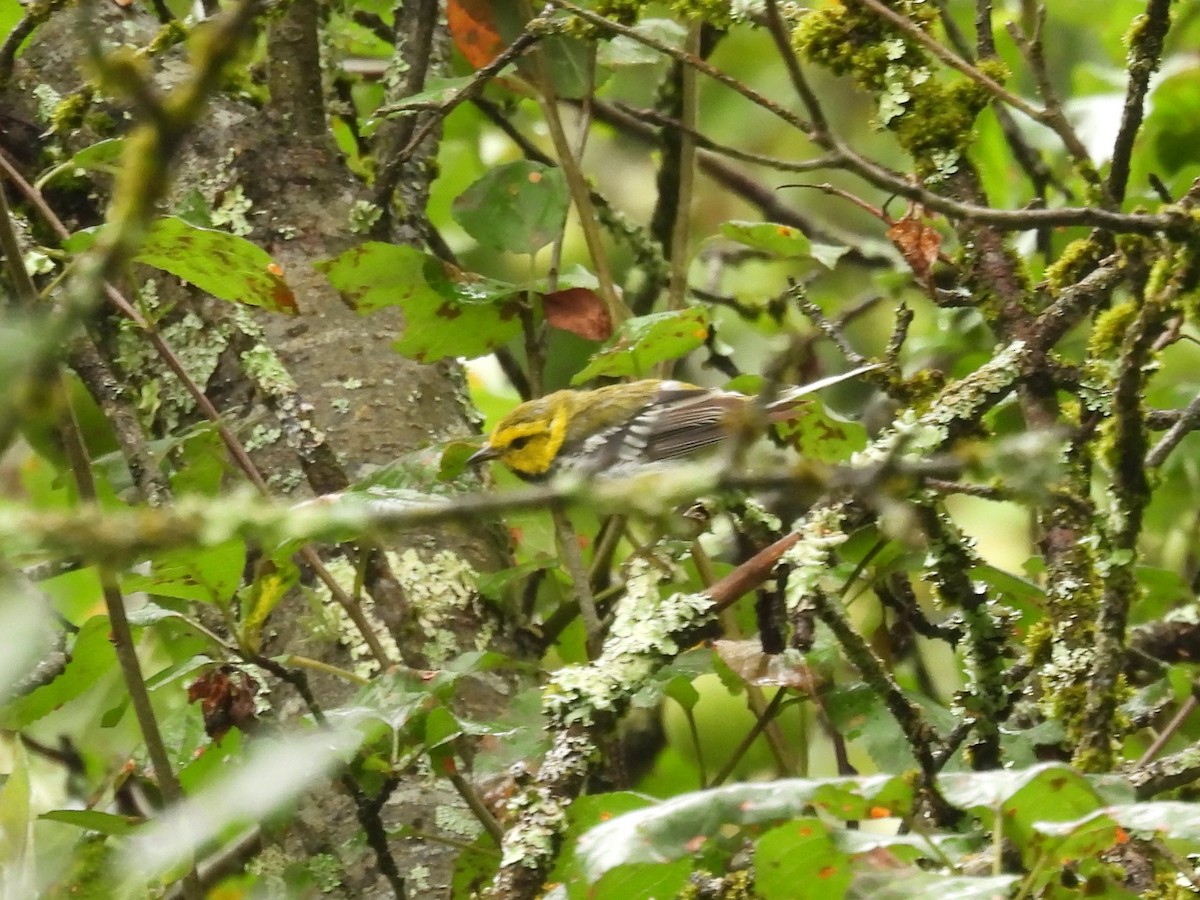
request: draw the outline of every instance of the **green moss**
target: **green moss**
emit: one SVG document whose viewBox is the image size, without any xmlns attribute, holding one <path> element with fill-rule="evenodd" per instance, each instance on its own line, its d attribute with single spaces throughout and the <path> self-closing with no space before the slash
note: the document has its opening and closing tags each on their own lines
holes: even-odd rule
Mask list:
<svg viewBox="0 0 1200 900">
<path fill-rule="evenodd" d="M 637 0 L 602 0 L 594 5 L 593 11 L 619 24 L 630 26 L 636 23 L 645 4 Z"/>
<path fill-rule="evenodd" d="M 1029 627 L 1024 643 L 1031 662 L 1036 665 L 1041 665 L 1049 660 L 1055 635 L 1053 622 L 1048 619 L 1040 619 Z"/>
<path fill-rule="evenodd" d="M 111 137 L 116 136 L 118 123 L 110 114 L 100 109 L 92 109 L 85 117 L 84 125 L 98 136 L 105 137 Z"/>
<path fill-rule="evenodd" d="M 1054 693 L 1046 697 L 1043 704 L 1049 718 L 1062 722 L 1067 729 L 1067 744 L 1078 742 L 1079 736 L 1076 732 L 1078 728 L 1088 704 L 1088 686 L 1085 681 L 1071 684 L 1058 684 Z"/>
<path fill-rule="evenodd" d="M 803 59 L 829 69 L 834 74 L 850 76 L 858 86 L 878 97 L 878 123 L 892 132 L 917 163 L 917 172 L 925 179 L 944 177 L 954 172 L 973 133 L 975 119 L 992 97 L 986 88 L 970 80 L 943 81 L 934 77 L 929 57 L 922 48 L 866 8 L 837 6 L 803 15 L 792 34 L 792 42 Z M 932 4 L 901 2 L 891 5 L 922 27 L 927 27 L 936 14 Z M 980 67 L 996 81 L 1008 76 L 1003 64 L 991 61 Z"/>
<path fill-rule="evenodd" d="M 56 134 L 65 134 L 76 130 L 83 126 L 86 114 L 91 104 L 91 92 L 87 90 L 81 90 L 68 95 L 60 100 L 54 107 L 49 119 L 50 131 Z"/>
<path fill-rule="evenodd" d="M 734 24 L 734 18 L 731 11 L 731 4 L 726 0 L 674 0 L 668 4 L 674 13 L 685 19 L 698 19 L 716 28 L 725 29 Z M 637 4 L 644 7 L 646 4 Z"/>
<path fill-rule="evenodd" d="M 1138 304 L 1132 301 L 1126 301 L 1103 312 L 1098 316 L 1089 339 L 1089 359 L 1111 359 L 1118 355 L 1122 342 L 1138 315 Z"/>
<path fill-rule="evenodd" d="M 676 17 L 687 20 L 699 20 L 720 29 L 727 29 L 736 22 L 729 0 L 672 0 L 667 5 Z M 642 16 L 647 4 L 638 0 L 600 0 L 591 7 L 592 11 L 616 23 L 627 27 L 636 24 Z M 574 17 L 567 23 L 565 31 L 577 37 L 595 39 L 612 37 L 601 27 Z"/>
<path fill-rule="evenodd" d="M 805 60 L 827 68 L 836 75 L 850 75 L 861 88 L 877 93 L 885 90 L 888 67 L 902 65 L 910 67 L 923 66 L 926 60 L 921 51 L 908 45 L 873 14 L 865 10 L 836 6 L 803 15 L 793 32 L 792 41 L 796 50 Z"/>
<path fill-rule="evenodd" d="M 918 413 L 924 412 L 940 394 L 946 383 L 946 374 L 940 370 L 931 368 L 919 370 L 901 383 L 894 386 L 899 392 L 898 396 L 905 404 L 910 406 Z"/>
<path fill-rule="evenodd" d="M 1089 271 L 1094 268 L 1106 256 L 1108 251 L 1093 239 L 1083 238 L 1074 241 L 1067 245 L 1054 263 L 1046 269 L 1044 281 L 1051 296 L 1056 296 L 1064 289 L 1075 284 Z"/>
<path fill-rule="evenodd" d="M 1195 897 L 1195 892 L 1189 888 L 1185 888 L 1178 883 L 1178 876 L 1172 867 L 1165 871 L 1156 873 L 1153 888 L 1140 894 L 1143 900 L 1184 900 Z"/>
<path fill-rule="evenodd" d="M 161 54 L 187 39 L 189 31 L 186 25 L 180 20 L 176 19 L 164 24 L 146 48 L 145 52 L 152 56 Z"/>
<path fill-rule="evenodd" d="M 904 114 L 895 118 L 890 126 L 901 144 L 917 162 L 918 174 L 927 180 L 932 176 L 951 174 L 973 135 L 974 121 L 990 100 L 990 95 L 984 87 L 972 81 L 958 81 L 947 84 L 939 81 L 930 80 L 911 88 L 911 99 Z"/>
<path fill-rule="evenodd" d="M 725 888 L 721 895 L 722 900 L 751 900 L 759 896 L 755 890 L 753 876 L 749 870 L 739 870 L 728 874 L 725 878 Z"/>
</svg>

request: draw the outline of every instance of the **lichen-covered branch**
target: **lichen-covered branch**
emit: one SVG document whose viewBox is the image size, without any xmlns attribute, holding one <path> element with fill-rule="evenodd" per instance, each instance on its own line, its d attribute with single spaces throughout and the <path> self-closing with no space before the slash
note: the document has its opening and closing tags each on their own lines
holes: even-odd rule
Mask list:
<svg viewBox="0 0 1200 900">
<path fill-rule="evenodd" d="M 964 631 L 964 661 L 968 676 L 966 708 L 961 713 L 975 722 L 975 738 L 968 748 L 969 760 L 974 769 L 985 770 L 1001 768 L 1000 729 L 1009 703 L 1005 656 L 1007 632 L 1002 619 L 998 617 L 984 587 L 972 582 L 969 574 L 972 568 L 981 564 L 969 541 L 960 534 L 944 512 L 929 505 L 917 504 L 915 512 L 927 540 L 927 565 L 932 583 L 936 586 L 940 601 L 948 608 L 960 611 Z"/>
</svg>

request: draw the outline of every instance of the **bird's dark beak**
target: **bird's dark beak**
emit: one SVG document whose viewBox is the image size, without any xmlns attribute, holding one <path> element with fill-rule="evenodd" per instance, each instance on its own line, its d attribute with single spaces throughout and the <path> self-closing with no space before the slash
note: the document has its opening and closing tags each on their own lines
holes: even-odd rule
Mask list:
<svg viewBox="0 0 1200 900">
<path fill-rule="evenodd" d="M 472 466 L 491 460 L 496 459 L 500 455 L 498 450 L 489 444 L 485 444 L 482 448 L 469 457 L 466 462 L 467 465 Z"/>
</svg>

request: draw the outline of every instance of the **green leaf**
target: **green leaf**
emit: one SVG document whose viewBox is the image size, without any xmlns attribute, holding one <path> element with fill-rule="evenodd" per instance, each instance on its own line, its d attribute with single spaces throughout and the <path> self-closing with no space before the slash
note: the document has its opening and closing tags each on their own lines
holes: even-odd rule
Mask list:
<svg viewBox="0 0 1200 900">
<path fill-rule="evenodd" d="M 243 618 L 241 631 L 242 641 L 256 652 L 261 648 L 261 631 L 270 614 L 299 579 L 299 570 L 289 562 L 282 566 L 260 566 L 242 604 Z"/>
<path fill-rule="evenodd" d="M 1156 802 L 1132 803 L 1108 807 L 1104 812 L 1126 830 L 1146 836 L 1153 834 L 1168 838 L 1200 843 L 1200 806 L 1193 802 L 1160 801 Z"/>
<path fill-rule="evenodd" d="M 558 168 L 524 160 L 494 168 L 473 184 L 454 201 L 452 212 L 455 220 L 484 247 L 494 250 L 525 254 L 532 254 L 558 237 L 562 232 L 569 204 L 569 197 L 564 176 Z"/>
<path fill-rule="evenodd" d="M 883 701 L 875 690 L 863 683 L 851 683 L 831 690 L 825 698 L 826 710 L 835 728 L 849 740 L 862 740 L 873 761 L 884 771 L 902 771 L 914 765 L 915 761 L 909 745 L 894 718 L 888 713 Z"/>
<path fill-rule="evenodd" d="M 394 345 L 399 353 L 424 363 L 460 356 L 473 358 L 487 354 L 519 333 L 520 292 L 515 286 L 463 272 L 413 248 L 369 241 L 332 259 L 316 263 L 349 306 L 363 314 L 392 305 L 404 310 L 406 325 L 404 332 Z"/>
<path fill-rule="evenodd" d="M 125 817 L 96 810 L 59 809 L 41 814 L 38 819 L 59 822 L 107 835 L 116 836 L 127 834 L 136 827 L 136 823 Z"/>
<path fill-rule="evenodd" d="M 707 312 L 700 306 L 682 310 L 657 313 L 629 319 L 622 323 L 609 345 L 593 355 L 587 366 L 572 378 L 571 383 L 576 386 L 600 376 L 617 377 L 631 376 L 644 377 L 650 374 L 652 368 L 660 362 L 680 357 L 702 345 L 707 337 L 709 326 Z"/>
<path fill-rule="evenodd" d="M 580 890 L 571 890 L 571 896 L 586 896 L 587 881 L 580 867 L 580 859 L 578 854 L 579 838 L 595 827 L 625 813 L 646 808 L 654 803 L 653 799 L 645 795 L 629 791 L 616 791 L 608 793 L 579 796 L 572 802 L 567 812 L 568 826 L 564 834 L 563 851 L 559 854 L 549 880 L 565 883 Z"/>
<path fill-rule="evenodd" d="M 272 257 L 259 247 L 242 237 L 222 231 L 201 227 L 174 216 L 167 216 L 152 222 L 134 261 L 166 271 L 220 299 L 292 314 L 298 313 L 295 297 Z M 63 248 L 73 253 L 81 253 L 93 244 L 102 226 L 78 230 L 63 241 Z"/>
<path fill-rule="evenodd" d="M 426 89 L 402 98 L 378 112 L 381 117 L 398 117 L 413 114 L 421 110 L 413 110 L 412 107 L 426 107 L 430 104 L 443 104 L 453 99 L 458 92 L 476 80 L 476 76 L 472 74 L 453 78 L 429 78 L 426 83 Z"/>
<path fill-rule="evenodd" d="M 85 622 L 76 638 L 71 654 L 71 659 L 61 674 L 52 681 L 0 708 L 0 729 L 19 730 L 49 714 L 92 688 L 105 676 L 116 671 L 115 653 L 109 638 L 109 622 L 107 616 L 96 616 Z"/>
<path fill-rule="evenodd" d="M 666 898 L 678 896 L 687 883 L 692 867 L 688 860 L 679 860 L 672 863 L 636 863 L 619 866 L 605 873 L 587 893 L 589 900 L 628 900 L 632 898 Z"/>
<path fill-rule="evenodd" d="M 80 170 L 114 171 L 124 146 L 124 138 L 112 138 L 99 141 L 80 150 L 68 160 L 52 168 L 39 177 L 35 184 L 40 190 L 62 174 L 75 173 Z"/>
<path fill-rule="evenodd" d="M 852 454 L 866 448 L 868 441 L 867 431 L 860 423 L 837 418 L 828 412 L 820 402 L 810 401 L 795 407 L 795 417 L 777 426 L 783 438 L 791 443 L 804 458 L 834 464 L 847 462 Z"/>
<path fill-rule="evenodd" d="M 843 819 L 875 818 L 880 814 L 903 815 L 912 805 L 912 791 L 903 778 L 882 775 L 853 778 L 810 779 L 784 779 L 770 783 L 739 784 L 686 794 L 648 808 L 624 814 L 593 828 L 582 836 L 577 847 L 581 868 L 592 882 L 614 867 L 633 862 L 667 861 L 689 856 L 706 841 L 723 837 L 729 825 L 746 826 L 774 823 L 806 815 L 812 805 Z"/>
<path fill-rule="evenodd" d="M 836 846 L 827 826 L 815 817 L 802 817 L 767 832 L 755 843 L 755 889 L 766 900 L 818 900 L 843 896 L 851 881 L 850 857 Z"/>
<path fill-rule="evenodd" d="M 239 539 L 232 539 L 207 548 L 188 548 L 163 554 L 154 562 L 151 573 L 146 575 L 134 574 L 121 581 L 124 592 L 142 591 L 164 597 L 208 603 L 224 606 L 230 602 L 242 581 L 246 555 L 245 543 Z"/>
<path fill-rule="evenodd" d="M 514 583 L 525 580 L 535 573 L 555 567 L 557 563 L 555 558 L 545 554 L 537 554 L 532 558 L 517 565 L 493 572 L 478 573 L 476 580 L 476 586 L 482 596 L 494 601 L 502 601 L 506 593 Z"/>
<path fill-rule="evenodd" d="M 1147 132 L 1152 138 L 1157 157 L 1168 175 L 1172 175 L 1184 167 L 1196 163 L 1195 147 L 1200 135 L 1200 69 L 1191 68 L 1162 80 L 1154 91 L 1152 108 L 1146 122 Z"/>
<path fill-rule="evenodd" d="M 1045 589 L 1034 582 L 987 564 L 981 564 L 971 568 L 969 574 L 972 579 L 981 581 L 999 593 L 1028 603 L 1043 604 L 1046 594 Z"/>
<path fill-rule="evenodd" d="M 540 47 L 548 64 L 550 77 L 554 85 L 555 92 L 560 98 L 578 100 L 601 85 L 606 79 L 606 73 L 602 71 L 597 72 L 592 62 L 593 57 L 589 42 L 561 35 L 551 35 L 541 40 Z"/>
<path fill-rule="evenodd" d="M 135 260 L 166 271 L 221 299 L 293 314 L 298 311 L 294 295 L 270 255 L 245 238 L 225 232 L 198 227 L 176 217 L 164 217 L 153 222 Z"/>
<path fill-rule="evenodd" d="M 1020 880 L 1019 876 L 1011 875 L 976 877 L 943 874 L 915 869 L 901 871 L 887 866 L 884 870 L 864 873 L 855 878 L 852 888 L 852 897 L 876 900 L 911 900 L 915 898 L 943 898 L 947 900 L 993 900 L 1010 896 L 1014 885 Z"/>
<path fill-rule="evenodd" d="M 657 65 L 664 61 L 663 55 L 658 51 L 630 37 L 619 35 L 610 40 L 600 43 L 597 53 L 597 61 L 600 65 L 612 68 L 642 65 Z M 656 39 L 661 42 L 677 48 L 682 48 L 686 35 L 685 27 L 671 19 L 655 18 L 642 18 L 632 27 L 636 33 Z"/>
<path fill-rule="evenodd" d="M 490 884 L 497 870 L 500 858 L 495 851 L 495 844 L 489 835 L 483 834 L 478 837 L 462 852 L 455 854 L 454 867 L 450 890 L 450 897 L 467 897 L 482 896 L 486 889 Z"/>
<path fill-rule="evenodd" d="M 31 791 L 27 754 L 23 745 L 18 740 L 12 750 L 11 770 L 0 788 L 0 883 L 6 896 L 35 896 L 32 881 L 34 863 Z"/>
<path fill-rule="evenodd" d="M 810 258 L 812 254 L 811 242 L 802 232 L 791 226 L 767 222 L 754 222 L 733 220 L 724 223 L 720 226 L 721 234 L 730 239 L 773 256 L 788 258 Z"/>
<path fill-rule="evenodd" d="M 1103 807 L 1103 801 L 1088 779 L 1074 769 L 1060 763 L 1049 763 L 1022 770 L 1000 770 L 984 772 L 945 773 L 938 780 L 945 800 L 953 805 L 977 813 L 985 820 L 999 825 L 1020 850 L 1027 865 L 1032 865 L 1040 854 L 1042 841 L 1037 840 L 1035 826 L 1043 827 L 1043 823 L 1068 821 L 1085 817 Z"/>
</svg>

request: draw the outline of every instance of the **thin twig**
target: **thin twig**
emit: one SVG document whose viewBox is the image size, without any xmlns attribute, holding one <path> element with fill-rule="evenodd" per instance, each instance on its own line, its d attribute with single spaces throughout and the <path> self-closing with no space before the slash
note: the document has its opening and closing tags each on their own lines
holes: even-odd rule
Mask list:
<svg viewBox="0 0 1200 900">
<path fill-rule="evenodd" d="M 1109 193 L 1118 204 L 1124 200 L 1130 171 L 1130 162 L 1135 141 L 1144 117 L 1144 103 L 1151 77 L 1159 68 L 1164 47 L 1164 42 L 1171 23 L 1171 0 L 1147 0 L 1146 10 L 1136 28 L 1133 41 L 1129 49 L 1128 73 L 1129 77 L 1120 126 L 1115 140 L 1108 181 Z"/>
<path fill-rule="evenodd" d="M 1008 32 L 1026 59 L 1035 78 L 1044 105 L 1043 109 L 1047 119 L 1045 123 L 1057 133 L 1075 164 L 1076 171 L 1087 180 L 1095 183 L 1097 179 L 1092 162 L 1085 148 L 1067 119 L 1061 102 L 1055 90 L 1045 63 L 1042 38 L 1042 33 L 1046 15 L 1046 8 L 1040 5 L 1035 33 L 1032 39 L 1024 34 L 1014 21 L 1008 23 Z"/>
<path fill-rule="evenodd" d="M 599 286 L 599 293 L 609 314 L 611 322 L 616 325 L 630 316 L 617 290 L 599 226 L 587 180 L 574 157 L 558 109 L 558 102 L 549 67 L 541 48 L 534 56 L 538 71 L 538 100 L 555 148 L 561 168 L 578 215 L 579 226 L 583 234 Z"/>
<path fill-rule="evenodd" d="M 1172 719 L 1155 738 L 1135 764 L 1134 769 L 1142 769 L 1154 760 L 1171 738 L 1176 735 L 1184 723 L 1200 704 L 1194 694 L 1191 694 L 1180 707 Z"/>
<path fill-rule="evenodd" d="M 726 765 L 715 775 L 709 786 L 716 787 L 724 783 L 734 771 L 754 742 L 769 724 L 775 719 L 788 693 L 780 687 L 758 716 L 753 726 L 734 750 Z"/>
<path fill-rule="evenodd" d="M 584 626 L 589 659 L 598 655 L 602 634 L 602 626 L 592 591 L 588 572 L 582 558 L 577 534 L 562 508 L 554 507 L 551 511 L 560 552 L 572 582 L 573 592 L 578 603 L 579 610 Z"/>
<path fill-rule="evenodd" d="M 785 172 L 805 173 L 817 170 L 836 167 L 837 157 L 831 154 L 796 161 L 752 152 L 721 143 L 693 128 L 688 128 L 684 123 L 657 110 L 635 107 L 623 102 L 614 101 L 613 108 L 660 128 L 669 128 L 692 136 L 698 148 L 723 157 L 766 167 Z"/>
<path fill-rule="evenodd" d="M 675 192 L 675 207 L 669 254 L 670 272 L 668 287 L 667 308 L 674 311 L 683 308 L 686 298 L 688 269 L 690 261 L 689 245 L 696 153 L 695 133 L 698 114 L 698 100 L 695 70 L 688 66 L 681 66 L 679 74 L 681 131 L 678 136 L 679 143 L 677 165 L 678 176 Z M 684 50 L 692 56 L 699 57 L 702 22 L 698 19 L 690 22 Z"/>
<path fill-rule="evenodd" d="M 395 180 L 403 165 L 432 133 L 441 121 L 461 103 L 475 97 L 491 79 L 540 41 L 540 36 L 527 29 L 517 36 L 509 46 L 493 61 L 476 72 L 471 82 L 457 91 L 437 108 L 437 115 L 430 116 L 414 133 L 408 143 L 389 160 L 385 170 L 380 172 L 376 187 L 376 196 L 386 196 L 395 186 Z M 404 110 L 404 103 L 382 108 L 376 114 L 383 115 L 391 114 Z"/>
<path fill-rule="evenodd" d="M 484 803 L 473 785 L 455 769 L 451 769 L 447 774 L 448 779 L 487 833 L 498 846 L 502 845 L 504 834 L 503 829 L 490 810 Z M 453 765 L 452 758 L 449 763 Z"/>
<path fill-rule="evenodd" d="M 1146 456 L 1145 465 L 1149 468 L 1156 468 L 1162 465 L 1175 447 L 1190 433 L 1200 427 L 1200 394 L 1198 394 L 1181 413 L 1168 430 Z"/>
</svg>

